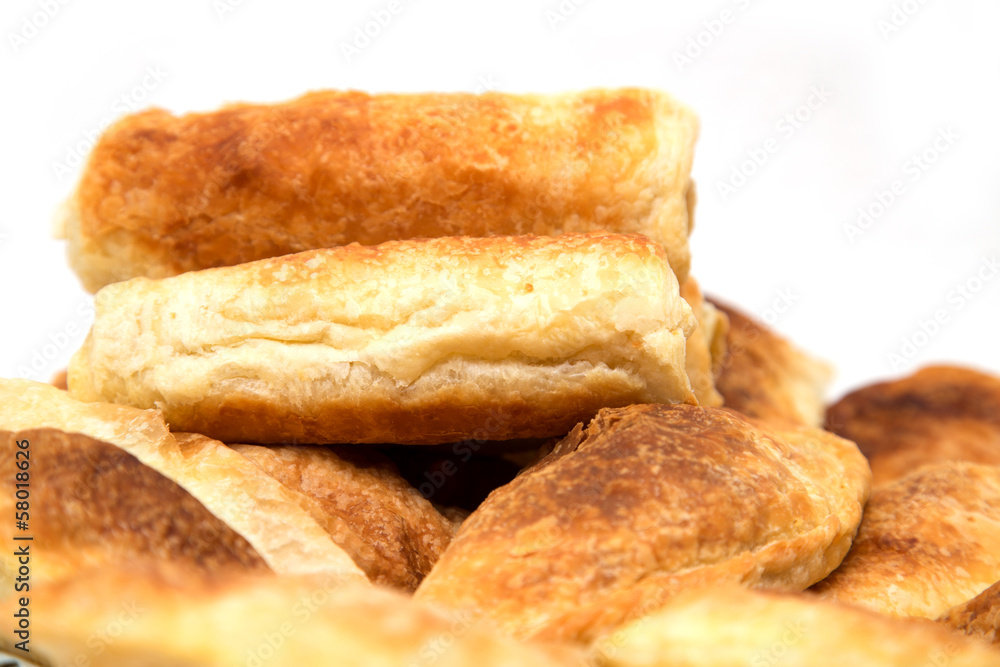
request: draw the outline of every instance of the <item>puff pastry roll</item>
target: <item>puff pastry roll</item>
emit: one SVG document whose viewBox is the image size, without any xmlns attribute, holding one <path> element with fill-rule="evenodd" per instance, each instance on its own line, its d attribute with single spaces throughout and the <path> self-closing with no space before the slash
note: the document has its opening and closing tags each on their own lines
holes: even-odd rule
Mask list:
<svg viewBox="0 0 1000 667">
<path fill-rule="evenodd" d="M 158 277 L 354 242 L 369 245 L 400 239 L 462 235 L 525 234 L 551 235 L 598 230 L 645 234 L 667 247 L 669 262 L 683 284 L 690 262 L 688 240 L 695 197 L 690 175 L 698 124 L 693 113 L 664 93 L 636 88 L 546 95 L 482 94 L 371 94 L 335 91 L 315 92 L 279 105 L 238 104 L 212 112 L 176 116 L 158 109 L 127 116 L 109 128 L 95 146 L 63 217 L 71 264 L 89 290 L 136 276 Z"/>
<path fill-rule="evenodd" d="M 325 249 L 156 280 L 141 278 L 108 286 L 97 294 L 95 324 L 69 366 L 69 389 L 76 398 L 160 409 L 172 429 L 202 433 L 226 442 L 275 443 L 449 443 L 471 438 L 501 440 L 562 435 L 603 408 L 640 403 L 696 402 L 685 368 L 686 338 L 695 327 L 691 309 L 682 298 L 662 247 L 642 236 L 593 233 L 555 237 L 452 237 Z"/>
</svg>

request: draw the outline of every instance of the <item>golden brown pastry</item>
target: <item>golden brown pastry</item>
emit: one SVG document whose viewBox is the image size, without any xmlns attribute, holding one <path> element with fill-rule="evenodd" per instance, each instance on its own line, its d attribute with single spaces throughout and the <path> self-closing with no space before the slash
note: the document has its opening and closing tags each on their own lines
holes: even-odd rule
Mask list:
<svg viewBox="0 0 1000 667">
<path fill-rule="evenodd" d="M 680 293 L 691 307 L 697 322 L 697 327 L 687 340 L 686 355 L 686 367 L 693 391 L 700 405 L 708 407 L 718 407 L 723 405 L 723 398 L 715 388 L 715 370 L 722 362 L 725 356 L 728 318 L 705 299 L 694 277 L 689 277 L 681 287 Z"/>
<path fill-rule="evenodd" d="M 32 590 L 30 657 L 61 665 L 91 664 L 103 667 L 227 667 L 233 665 L 280 667 L 409 667 L 431 665 L 438 667 L 584 667 L 580 653 L 569 647 L 513 642 L 471 625 L 468 619 L 449 616 L 417 604 L 400 593 L 327 575 L 297 576 L 203 576 L 183 570 L 159 568 L 128 573 L 116 568 L 81 572 L 78 577 Z M 6 590 L 0 609 L 9 620 L 17 605 Z M 4 623 L 0 635 L 8 649 L 19 640 L 11 634 L 11 623 Z"/>
<path fill-rule="evenodd" d="M 892 616 L 917 616 L 935 619 L 952 607 L 972 599 L 1000 578 L 1000 467 L 961 462 L 927 466 L 895 481 L 876 488 L 868 504 L 853 547 L 840 567 L 813 589 L 826 598 L 856 604 Z"/>
<path fill-rule="evenodd" d="M 165 277 L 185 271 L 234 264 L 307 250 L 359 242 L 365 245 L 419 237 L 607 231 L 645 234 L 666 247 L 671 265 L 683 283 L 690 263 L 688 241 L 694 197 L 690 174 L 698 125 L 694 114 L 664 93 L 626 88 L 551 95 L 392 94 L 322 91 L 277 105 L 233 105 L 214 112 L 176 116 L 158 109 L 124 117 L 105 132 L 92 152 L 74 196 L 68 201 L 65 229 L 71 263 L 89 290 L 136 276 Z"/>
<path fill-rule="evenodd" d="M 875 384 L 853 391 L 828 409 L 826 428 L 856 442 L 871 464 L 876 486 L 897 479 L 926 464 L 950 461 L 969 461 L 1000 466 L 1000 378 L 964 368 L 944 366 L 926 367 L 905 379 Z"/>
<path fill-rule="evenodd" d="M 233 449 L 251 460 L 286 487 L 314 498 L 322 512 L 314 517 L 372 581 L 412 592 L 438 558 L 453 536 L 454 526 L 401 476 L 389 459 L 375 451 L 344 447 L 231 445 Z"/>
<path fill-rule="evenodd" d="M 271 569 L 282 574 L 330 572 L 364 581 L 365 577 L 343 549 L 336 544 L 307 508 L 311 498 L 285 487 L 248 459 L 219 442 L 196 434 L 170 434 L 159 412 L 104 403 L 82 403 L 63 391 L 49 385 L 25 380 L 0 379 L 0 430 L 15 433 L 38 429 L 54 429 L 69 434 L 73 433 L 121 448 L 181 487 L 216 517 L 245 539 Z M 12 524 L 5 524 L 4 530 L 13 530 Z"/>
<path fill-rule="evenodd" d="M 716 386 L 724 399 L 724 405 L 749 416 L 770 420 L 780 419 L 817 427 L 823 423 L 826 388 L 832 378 L 832 370 L 829 365 L 810 356 L 744 313 L 715 299 L 708 300 L 728 317 L 727 350 L 717 370 Z"/>
<path fill-rule="evenodd" d="M 949 610 L 937 620 L 968 635 L 978 637 L 1000 647 L 1000 581 L 974 598 Z"/>
<path fill-rule="evenodd" d="M 511 636 L 587 640 L 605 632 L 684 589 L 716 582 L 739 582 L 745 585 L 802 589 L 824 577 L 838 565 L 849 548 L 869 492 L 870 470 L 854 444 L 819 430 L 790 425 L 777 431 L 727 410 L 680 405 L 647 405 L 601 411 L 585 430 L 579 425 L 551 454 L 494 493 L 465 521 L 452 543 L 419 588 L 415 596 L 473 618 L 486 618 Z"/>
<path fill-rule="evenodd" d="M 660 247 L 644 237 L 595 233 L 554 237 L 442 238 L 318 250 L 236 266 L 188 273 L 157 281 L 142 278 L 107 286 L 96 297 L 96 319 L 87 340 L 70 362 L 70 393 L 84 401 L 102 400 L 161 410 L 172 429 L 202 433 L 227 442 L 276 443 L 371 443 L 432 444 L 478 438 L 484 422 L 493 425 L 486 437 L 493 440 L 561 435 L 602 407 L 653 402 L 695 401 L 685 370 L 685 344 L 695 322 Z"/>
<path fill-rule="evenodd" d="M 687 591 L 668 601 L 664 608 L 602 638 L 592 646 L 592 662 L 599 667 L 801 667 L 994 667 L 1000 664 L 1000 651 L 922 619 L 895 619 L 850 606 L 828 602 L 800 593 L 754 591 L 734 586 Z"/>
<path fill-rule="evenodd" d="M 89 567 L 130 568 L 145 560 L 165 561 L 211 573 L 223 571 L 269 571 L 266 563 L 246 540 L 219 519 L 185 489 L 120 448 L 83 435 L 50 428 L 40 428 L 15 431 L 0 430 L 0 480 L 9 493 L 0 494 L 0 513 L 12 520 L 3 524 L 5 544 L 29 549 L 31 582 L 59 579 Z M 18 530 L 14 523 L 18 472 L 28 488 L 25 530 Z M 12 578 L 18 570 L 17 548 L 4 549 L 0 564 L 4 575 Z M 16 540 L 30 535 L 31 540 Z"/>
</svg>

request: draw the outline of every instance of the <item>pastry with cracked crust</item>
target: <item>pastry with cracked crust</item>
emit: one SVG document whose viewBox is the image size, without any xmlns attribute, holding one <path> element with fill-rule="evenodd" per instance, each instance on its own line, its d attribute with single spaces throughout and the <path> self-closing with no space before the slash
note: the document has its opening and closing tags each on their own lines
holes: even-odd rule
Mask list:
<svg viewBox="0 0 1000 667">
<path fill-rule="evenodd" d="M 581 650 L 572 647 L 516 642 L 472 625 L 467 618 L 451 616 L 416 603 L 402 593 L 329 575 L 257 576 L 221 573 L 211 577 L 179 568 L 160 567 L 126 572 L 114 569 L 84 571 L 71 579 L 32 588 L 31 617 L 45 620 L 31 625 L 30 653 L 56 665 L 79 664 L 83 658 L 106 667 L 151 667 L 244 665 L 278 667 L 403 667 L 432 664 L 436 667 L 510 667 L 585 667 Z M 3 614 L 12 614 L 17 603 L 8 591 L 0 604 Z M 9 650 L 17 640 L 6 623 L 0 638 Z"/>
<path fill-rule="evenodd" d="M 316 500 L 314 517 L 373 582 L 412 592 L 434 564 L 453 536 L 453 525 L 401 476 L 391 461 L 377 451 L 349 447 L 285 446 L 269 447 L 235 444 L 232 448 L 252 461 L 287 488 L 307 495 Z"/>
<path fill-rule="evenodd" d="M 69 261 L 89 291 L 136 276 L 159 278 L 195 270 L 357 242 L 368 245 L 410 238 L 607 231 L 644 234 L 663 245 L 681 284 L 687 277 L 694 191 L 690 175 L 698 124 L 695 114 L 663 92 L 639 89 L 595 90 L 559 94 L 443 93 L 371 95 L 359 92 L 320 91 L 280 104 L 236 104 L 217 111 L 176 116 L 158 108 L 127 116 L 109 127 L 93 149 L 76 190 L 64 208 L 63 233 L 69 240 Z"/>
<path fill-rule="evenodd" d="M 978 595 L 1000 578 L 1000 467 L 964 462 L 953 462 L 927 466 L 874 489 L 853 547 L 838 569 L 813 589 L 826 598 L 863 606 L 892 616 L 917 616 L 936 619 L 949 609 Z"/>
<path fill-rule="evenodd" d="M 454 237 L 338 247 L 154 280 L 139 278 L 103 288 L 96 297 L 96 320 L 82 348 L 71 359 L 69 391 L 80 400 L 101 400 L 161 410 L 172 429 L 201 433 L 226 442 L 335 444 L 348 443 L 437 444 L 476 438 L 484 421 L 494 420 L 491 440 L 561 436 L 603 407 L 656 402 L 696 402 L 685 368 L 685 345 L 695 323 L 661 247 L 643 236 L 594 233 L 544 237 Z"/>
<path fill-rule="evenodd" d="M 280 574 L 331 572 L 363 581 L 367 578 L 342 548 L 335 543 L 306 507 L 314 500 L 281 484 L 248 459 L 218 441 L 195 434 L 170 434 L 159 412 L 105 403 L 85 403 L 50 385 L 24 380 L 0 379 L 0 430 L 13 434 L 42 429 L 83 436 L 88 439 L 120 448 L 183 489 L 208 511 L 244 539 L 269 568 Z M 91 529 L 80 526 L 80 534 L 65 536 L 64 544 L 87 541 Z M 53 568 L 59 568 L 60 559 L 71 556 L 52 556 Z M 76 517 L 85 522 L 86 515 Z"/>
<path fill-rule="evenodd" d="M 893 481 L 924 465 L 949 461 L 968 461 L 1000 466 L 1000 378 L 970 369 L 950 366 L 931 366 L 903 379 L 870 385 L 850 393 L 828 409 L 826 428 L 856 442 L 871 464 L 875 485 Z"/>
<path fill-rule="evenodd" d="M 710 302 L 729 318 L 729 325 L 726 337 L 727 349 L 716 371 L 716 387 L 723 397 L 724 406 L 750 416 L 768 420 L 779 419 L 817 427 L 822 426 L 825 403 L 824 395 L 832 376 L 832 370 L 829 365 L 812 357 L 746 314 L 714 298 L 709 298 Z"/>
<path fill-rule="evenodd" d="M 1000 663 L 1000 652 L 982 643 L 925 620 L 892 618 L 851 606 L 825 601 L 809 594 L 751 590 L 733 586 L 687 591 L 668 601 L 662 609 L 602 637 L 591 648 L 592 662 L 599 667 L 756 667 L 775 666 L 842 667 L 849 664 L 870 667 L 929 667 L 940 664 L 950 667 L 991 667 Z"/>
<path fill-rule="evenodd" d="M 970 636 L 976 636 L 1000 647 L 1000 581 L 974 598 L 950 609 L 937 620 Z"/>
<path fill-rule="evenodd" d="M 450 546 L 418 589 L 416 597 L 492 623 L 511 636 L 588 641 L 682 590 L 711 583 L 737 582 L 750 586 L 802 589 L 823 578 L 838 565 L 849 548 L 869 492 L 870 470 L 854 444 L 817 429 L 792 425 L 764 425 L 727 410 L 681 405 L 643 405 L 602 410 L 586 428 L 579 426 L 546 457 L 494 493 L 466 519 Z"/>
</svg>

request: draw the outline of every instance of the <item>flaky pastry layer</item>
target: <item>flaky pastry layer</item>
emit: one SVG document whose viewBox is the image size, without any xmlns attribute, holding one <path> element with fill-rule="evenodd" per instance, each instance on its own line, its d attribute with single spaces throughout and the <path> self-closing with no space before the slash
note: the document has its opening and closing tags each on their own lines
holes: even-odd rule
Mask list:
<svg viewBox="0 0 1000 667">
<path fill-rule="evenodd" d="M 69 367 L 69 387 L 74 397 L 160 409 L 173 429 L 203 433 L 227 442 L 282 443 L 392 442 L 406 444 L 448 443 L 469 438 L 500 440 L 561 435 L 603 407 L 654 402 L 695 402 L 685 368 L 685 344 L 695 322 L 660 246 L 640 236 L 595 233 L 554 237 L 441 238 L 318 250 L 236 266 L 189 273 L 161 280 L 137 279 L 108 286 L 97 295 L 94 327 Z M 485 422 L 496 425 L 487 434 L 480 433 Z"/>
<path fill-rule="evenodd" d="M 305 509 L 302 495 L 280 484 L 251 461 L 218 441 L 196 434 L 171 434 L 158 412 L 105 403 L 84 403 L 73 398 L 66 392 L 45 384 L 23 380 L 0 379 L 0 431 L 15 433 L 36 429 L 54 429 L 69 434 L 78 434 L 122 449 L 181 487 L 210 512 L 247 541 L 273 571 L 290 574 L 328 572 L 366 582 L 366 576 Z"/>
</svg>

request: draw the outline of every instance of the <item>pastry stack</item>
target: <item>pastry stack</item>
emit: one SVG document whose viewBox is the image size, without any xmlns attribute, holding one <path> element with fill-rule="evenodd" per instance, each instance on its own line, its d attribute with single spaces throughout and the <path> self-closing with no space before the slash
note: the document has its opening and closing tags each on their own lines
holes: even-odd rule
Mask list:
<svg viewBox="0 0 1000 667">
<path fill-rule="evenodd" d="M 68 367 L 67 388 L 0 379 L 1 477 L 14 489 L 17 450 L 30 449 L 32 498 L 31 655 L 61 665 L 576 665 L 917 664 L 999 665 L 1000 534 L 1000 379 L 966 369 L 932 368 L 908 379 L 863 389 L 826 410 L 824 393 L 832 370 L 732 306 L 705 298 L 691 272 L 690 242 L 695 202 L 691 170 L 698 120 L 687 108 L 661 92 L 626 88 L 557 95 L 313 93 L 281 105 L 238 105 L 179 117 L 156 109 L 123 118 L 97 143 L 61 222 L 71 264 L 96 299 L 94 327 Z M 23 658 L 23 637 L 3 631 L 6 650 Z M 17 557 L 3 556 L 0 566 L 9 582 L 18 575 Z M 6 514 L 16 511 L 12 493 L 0 495 Z M 21 602 L 8 594 L 5 614 Z"/>
</svg>

